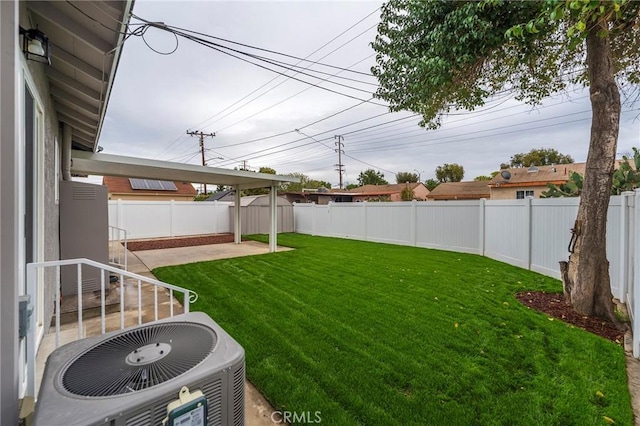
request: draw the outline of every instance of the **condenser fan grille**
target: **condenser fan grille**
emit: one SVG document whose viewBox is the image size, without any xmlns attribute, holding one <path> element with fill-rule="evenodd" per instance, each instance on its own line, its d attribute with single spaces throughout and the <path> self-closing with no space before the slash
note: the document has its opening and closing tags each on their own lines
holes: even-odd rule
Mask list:
<svg viewBox="0 0 640 426">
<path fill-rule="evenodd" d="M 125 394 L 152 387 L 183 374 L 199 364 L 212 352 L 217 340 L 216 334 L 208 327 L 196 323 L 180 322 L 151 325 L 124 332 L 115 336 L 85 352 L 73 361 L 61 372 L 61 384 L 64 389 L 73 394 L 86 397 L 102 397 Z"/>
</svg>

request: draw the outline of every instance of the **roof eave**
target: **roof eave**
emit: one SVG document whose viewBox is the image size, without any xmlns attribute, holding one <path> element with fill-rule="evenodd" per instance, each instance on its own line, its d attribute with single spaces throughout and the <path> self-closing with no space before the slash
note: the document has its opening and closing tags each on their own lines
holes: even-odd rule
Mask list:
<svg viewBox="0 0 640 426">
<path fill-rule="evenodd" d="M 119 32 L 118 41 L 114 51 L 114 60 L 110 72 L 106 92 L 103 101 L 103 107 L 102 107 L 97 128 L 92 151 L 95 153 L 98 147 L 98 142 L 104 122 L 104 120 L 116 74 L 124 45 L 124 38 L 128 28 L 128 23 L 130 22 L 131 14 L 135 0 L 126 0 L 126 2 L 123 21 L 119 28 Z"/>
</svg>

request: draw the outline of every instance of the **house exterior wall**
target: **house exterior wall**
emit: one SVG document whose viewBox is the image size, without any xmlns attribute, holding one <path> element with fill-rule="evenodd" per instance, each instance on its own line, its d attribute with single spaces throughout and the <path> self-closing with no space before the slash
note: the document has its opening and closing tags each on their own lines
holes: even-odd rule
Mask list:
<svg viewBox="0 0 640 426">
<path fill-rule="evenodd" d="M 376 195 L 372 195 L 363 194 L 359 195 L 354 195 L 353 198 L 353 202 L 365 202 L 369 201 L 376 202 L 384 202 L 393 201 L 392 199 L 392 195 L 388 194 Z M 395 201 L 399 201 L 399 198 Z"/>
<path fill-rule="evenodd" d="M 540 198 L 542 192 L 547 191 L 548 187 L 545 185 L 541 186 L 515 186 L 492 188 L 490 190 L 490 200 L 497 200 L 516 199 L 516 191 L 534 191 L 534 198 Z"/>
<path fill-rule="evenodd" d="M 43 152 L 38 154 L 42 159 L 43 169 L 42 194 L 37 195 L 39 205 L 36 209 L 42 209 L 40 230 L 36 224 L 36 232 L 43 231 L 43 236 L 38 236 L 43 247 L 36 248 L 38 252 L 34 258 L 38 261 L 60 260 L 59 239 L 59 202 L 58 197 L 59 185 L 58 181 L 61 177 L 59 156 L 61 151 L 60 127 L 51 96 L 48 82 L 45 72 L 45 64 L 27 61 L 30 76 L 40 97 L 44 111 L 44 141 Z M 47 333 L 49 328 L 50 320 L 53 314 L 56 278 L 54 269 L 50 268 L 45 272 L 44 281 L 44 303 L 42 304 L 43 332 Z"/>
<path fill-rule="evenodd" d="M 417 199 L 422 200 L 426 200 L 428 196 L 429 192 L 428 188 L 424 185 L 418 185 L 414 190 L 414 198 Z"/>
<path fill-rule="evenodd" d="M 57 160 L 58 123 L 53 107 L 43 65 L 25 61 L 19 46 L 18 26 L 30 27 L 25 2 L 3 1 L 0 5 L 0 223 L 2 230 L 0 237 L 0 366 L 0 424 L 18 424 L 18 402 L 24 381 L 24 347 L 18 337 L 18 297 L 26 291 L 25 274 L 25 216 L 27 202 L 33 202 L 34 219 L 33 234 L 34 245 L 33 256 L 34 261 L 59 259 L 58 241 L 57 176 L 56 168 Z M 33 173 L 34 199 L 26 200 L 25 158 L 25 85 L 34 98 L 34 152 Z M 46 332 L 53 307 L 53 287 L 45 284 L 54 281 L 54 275 L 44 275 L 44 292 L 38 296 L 41 309 L 33 312 L 41 319 L 37 330 L 42 333 Z"/>
<path fill-rule="evenodd" d="M 18 206 L 19 178 L 20 168 L 18 162 L 19 155 L 18 96 L 18 54 L 16 50 L 18 29 L 17 29 L 18 3 L 11 1 L 0 1 L 0 224 L 2 228 L 0 235 L 0 366 L 0 424 L 12 425 L 17 424 L 18 414 L 18 390 L 19 386 L 18 363 L 18 322 L 17 315 L 18 281 L 20 264 L 19 260 L 18 241 L 24 235 L 20 232 Z"/>
</svg>

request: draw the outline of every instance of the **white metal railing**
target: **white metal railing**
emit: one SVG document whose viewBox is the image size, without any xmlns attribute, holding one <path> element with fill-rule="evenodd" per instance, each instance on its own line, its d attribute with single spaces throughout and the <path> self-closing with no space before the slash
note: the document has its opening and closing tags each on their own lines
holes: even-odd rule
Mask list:
<svg viewBox="0 0 640 426">
<path fill-rule="evenodd" d="M 109 226 L 109 263 L 128 271 L 128 264 L 127 259 L 128 251 L 127 247 L 128 241 L 127 234 L 127 230 L 116 226 Z"/>
<path fill-rule="evenodd" d="M 142 307 L 142 284 L 153 286 L 153 302 L 154 310 L 153 321 L 157 321 L 159 317 L 158 306 L 158 288 L 168 289 L 169 303 L 169 316 L 174 317 L 174 292 L 183 293 L 183 312 L 188 314 L 190 304 L 196 301 L 198 297 L 196 292 L 123 270 L 114 266 L 107 265 L 85 258 L 40 262 L 27 264 L 27 293 L 31 298 L 31 305 L 34 309 L 30 317 L 27 338 L 27 370 L 28 370 L 26 395 L 35 397 L 36 387 L 36 356 L 40 342 L 37 338 L 36 327 L 37 312 L 34 311 L 38 305 L 38 280 L 45 276 L 37 272 L 49 268 L 55 268 L 55 349 L 60 346 L 60 330 L 61 266 L 76 266 L 78 331 L 77 336 L 78 340 L 83 338 L 83 297 L 82 278 L 83 266 L 100 269 L 101 327 L 101 335 L 106 333 L 106 287 L 111 272 L 118 277 L 120 298 L 119 306 L 120 320 L 120 329 L 125 329 L 125 279 L 137 286 L 137 324 L 143 324 Z"/>
</svg>

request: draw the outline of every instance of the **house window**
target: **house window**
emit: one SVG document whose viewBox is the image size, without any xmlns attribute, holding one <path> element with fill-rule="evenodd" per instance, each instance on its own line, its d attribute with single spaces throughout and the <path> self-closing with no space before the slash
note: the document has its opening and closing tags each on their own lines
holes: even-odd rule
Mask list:
<svg viewBox="0 0 640 426">
<path fill-rule="evenodd" d="M 534 191 L 532 190 L 520 190 L 516 191 L 516 199 L 523 199 L 527 197 L 534 197 Z"/>
</svg>

